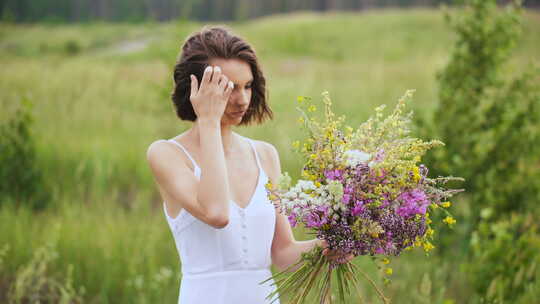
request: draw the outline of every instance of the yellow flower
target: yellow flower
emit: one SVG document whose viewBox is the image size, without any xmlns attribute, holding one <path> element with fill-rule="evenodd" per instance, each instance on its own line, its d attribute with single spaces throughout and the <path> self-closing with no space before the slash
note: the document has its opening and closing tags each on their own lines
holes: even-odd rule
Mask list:
<svg viewBox="0 0 540 304">
<path fill-rule="evenodd" d="M 269 182 L 265 184 L 267 185 L 265 185 L 267 189 L 273 189 L 273 184 L 269 181 Z"/>
<path fill-rule="evenodd" d="M 426 231 L 426 235 L 429 237 L 433 236 L 434 232 L 434 230 L 430 228 L 429 227 Z"/>
<path fill-rule="evenodd" d="M 296 149 L 299 148 L 300 144 L 300 141 L 297 140 L 292 143 L 292 147 Z"/>
<path fill-rule="evenodd" d="M 311 154 L 310 157 L 312 159 L 316 159 L 317 158 L 317 154 Z"/>
<path fill-rule="evenodd" d="M 302 103 L 304 101 L 304 97 L 302 96 L 298 96 L 297 98 L 297 102 L 300 103 Z"/>
<path fill-rule="evenodd" d="M 308 108 L 308 112 L 315 112 L 316 110 L 316 106 L 314 105 L 310 105 Z"/>
<path fill-rule="evenodd" d="M 387 268 L 386 267 L 385 272 L 387 275 L 392 275 L 393 271 L 393 269 L 391 268 Z"/>
<path fill-rule="evenodd" d="M 298 120 L 299 123 L 302 124 L 305 122 L 304 118 L 303 117 L 299 117 Z"/>
<path fill-rule="evenodd" d="M 418 182 L 419 181 L 421 177 L 419 173 L 419 168 L 416 166 L 414 166 L 413 169 L 413 177 L 415 182 Z"/>
<path fill-rule="evenodd" d="M 451 217 L 452 216 L 448 216 L 442 221 L 444 222 L 448 224 L 448 225 L 452 225 L 456 223 L 456 220 Z"/>
<path fill-rule="evenodd" d="M 431 221 L 429 212 L 426 212 L 425 216 L 426 218 L 426 224 L 428 224 L 432 223 L 432 219 Z"/>
<path fill-rule="evenodd" d="M 317 187 L 321 187 L 321 183 L 317 181 L 315 183 L 316 188 Z"/>
<path fill-rule="evenodd" d="M 382 261 L 382 263 L 386 265 L 390 263 L 390 260 L 388 258 L 384 258 Z"/>
<path fill-rule="evenodd" d="M 440 205 L 445 208 L 447 208 L 451 206 L 451 202 L 449 201 L 445 202 Z"/>
<path fill-rule="evenodd" d="M 428 252 L 434 248 L 435 248 L 429 241 L 425 241 L 423 245 L 425 253 L 426 252 Z"/>
<path fill-rule="evenodd" d="M 439 207 L 438 204 L 434 203 L 430 204 L 430 205 L 433 209 L 437 209 Z"/>
</svg>

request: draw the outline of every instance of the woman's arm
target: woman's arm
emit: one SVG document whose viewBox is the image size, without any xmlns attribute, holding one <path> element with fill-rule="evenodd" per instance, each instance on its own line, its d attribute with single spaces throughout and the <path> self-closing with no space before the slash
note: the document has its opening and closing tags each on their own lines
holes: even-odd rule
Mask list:
<svg viewBox="0 0 540 304">
<path fill-rule="evenodd" d="M 276 268 L 281 271 L 298 262 L 302 253 L 312 250 L 316 246 L 322 246 L 323 244 L 321 240 L 315 239 L 304 241 L 299 241 L 295 240 L 292 231 L 289 221 L 285 215 L 277 213 L 276 228 L 272 245 L 272 261 Z M 296 269 L 290 269 L 293 271 Z"/>
<path fill-rule="evenodd" d="M 342 262 L 349 262 L 353 257 L 352 255 L 343 255 L 336 251 L 327 249 L 327 243 L 323 240 L 315 239 L 304 241 L 297 241 L 294 237 L 291 226 L 286 215 L 276 212 L 276 223 L 273 242 L 271 250 L 272 260 L 273 264 L 281 271 L 289 267 L 299 261 L 302 253 L 312 250 L 316 245 L 325 248 L 323 252 L 329 259 Z M 267 151 L 266 155 L 271 165 L 268 174 L 270 181 L 275 185 L 281 173 L 281 167 L 278 153 L 274 146 L 270 144 L 266 144 Z M 295 269 L 291 269 L 293 272 Z"/>
<path fill-rule="evenodd" d="M 147 158 L 161 194 L 166 202 L 177 210 L 184 208 L 195 217 L 216 228 L 223 228 L 228 224 L 229 204 L 229 190 L 228 179 L 221 135 L 220 120 L 233 87 L 231 82 L 218 69 L 206 69 L 199 88 L 197 79 L 192 76 L 191 81 L 191 94 L 190 99 L 198 118 L 196 122 L 200 139 L 200 155 L 199 160 L 202 173 L 198 182 L 190 169 L 177 155 L 182 152 L 165 141 L 154 142 L 147 151 Z M 213 174 L 205 174 L 210 171 Z"/>
<path fill-rule="evenodd" d="M 271 249 L 272 263 L 280 270 L 284 270 L 299 260 L 302 253 L 310 250 L 317 245 L 322 245 L 321 241 L 316 239 L 305 241 L 299 241 L 295 240 L 290 223 L 289 222 L 286 215 L 279 213 L 277 208 L 276 210 L 276 222 L 274 236 Z M 281 167 L 278 152 L 272 144 L 265 143 L 265 159 L 269 163 L 268 176 L 270 180 L 275 185 L 281 173 Z"/>
</svg>

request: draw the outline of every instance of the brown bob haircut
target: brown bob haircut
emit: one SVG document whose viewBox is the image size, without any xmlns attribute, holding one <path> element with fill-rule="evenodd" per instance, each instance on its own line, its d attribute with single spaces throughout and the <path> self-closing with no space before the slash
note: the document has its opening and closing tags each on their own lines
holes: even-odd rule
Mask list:
<svg viewBox="0 0 540 304">
<path fill-rule="evenodd" d="M 267 103 L 266 81 L 264 77 L 254 50 L 245 40 L 232 33 L 230 30 L 223 26 L 205 26 L 201 30 L 190 35 L 187 39 L 182 47 L 181 53 L 174 67 L 174 88 L 172 94 L 172 100 L 178 117 L 182 120 L 195 121 L 197 117 L 190 100 L 190 93 L 191 87 L 190 74 L 195 75 L 200 83 L 205 69 L 209 65 L 211 59 L 237 59 L 246 62 L 250 67 L 253 75 L 252 90 L 252 94 L 249 107 L 247 111 L 239 125 L 246 125 L 250 124 L 254 121 L 260 124 L 267 119 L 273 119 L 273 114 Z"/>
</svg>

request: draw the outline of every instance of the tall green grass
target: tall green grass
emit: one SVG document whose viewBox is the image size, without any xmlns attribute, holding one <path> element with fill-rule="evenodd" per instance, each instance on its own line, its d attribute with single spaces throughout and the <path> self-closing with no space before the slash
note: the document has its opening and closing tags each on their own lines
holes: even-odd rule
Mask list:
<svg viewBox="0 0 540 304">
<path fill-rule="evenodd" d="M 172 68 L 180 47 L 187 34 L 200 28 L 203 24 L 180 22 L 177 23 L 128 25 L 104 24 L 51 26 L 41 25 L 26 26 L 0 25 L 0 107 L 8 109 L 25 97 L 34 102 L 35 132 L 38 148 L 38 159 L 54 198 L 49 209 L 35 214 L 24 208 L 15 210 L 6 202 L 0 202 L 0 248 L 7 244 L 8 248 L 0 264 L 0 302 L 20 270 L 31 261 L 34 252 L 45 245 L 56 254 L 45 276 L 62 278 L 72 264 L 74 288 L 84 288 L 84 301 L 91 303 L 171 303 L 177 298 L 180 270 L 176 249 L 162 213 L 161 203 L 145 160 L 146 147 L 156 139 L 173 137 L 190 127 L 175 117 L 170 99 Z M 352 127 L 366 119 L 380 103 L 392 105 L 407 88 L 418 89 L 411 107 L 420 115 L 429 114 L 436 102 L 435 74 L 446 62 L 454 37 L 446 27 L 439 10 L 377 10 L 359 14 L 335 13 L 321 15 L 310 13 L 269 17 L 244 23 L 230 24 L 231 28 L 252 43 L 258 53 L 267 79 L 271 106 L 276 114 L 274 120 L 263 125 L 236 129 L 240 134 L 273 143 L 280 153 L 283 170 L 297 178 L 300 167 L 299 157 L 291 152 L 290 142 L 302 136 L 296 124 L 295 100 L 298 94 L 318 99 L 322 91 L 329 90 L 337 113 L 346 115 Z M 434 256 L 427 259 L 420 253 L 407 254 L 395 261 L 393 283 L 387 292 L 400 303 L 465 303 L 470 294 L 464 273 L 459 270 L 460 251 L 444 259 Z M 524 38 L 509 73 L 514 73 L 539 60 L 540 34 L 540 13 L 527 12 Z M 148 43 L 146 48 L 132 52 L 123 49 L 124 42 L 133 40 Z M 361 258 L 356 262 L 375 276 L 377 271 L 367 258 Z M 367 303 L 376 303 L 376 297 L 365 284 Z M 294 232 L 300 240 L 307 237 L 300 229 Z M 0 111 L 0 119 L 5 119 L 5 112 Z"/>
</svg>

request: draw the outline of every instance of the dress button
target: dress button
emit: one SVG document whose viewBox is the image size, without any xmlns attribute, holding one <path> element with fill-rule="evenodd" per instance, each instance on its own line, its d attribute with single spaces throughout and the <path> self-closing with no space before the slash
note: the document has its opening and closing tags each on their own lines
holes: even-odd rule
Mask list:
<svg viewBox="0 0 540 304">
<path fill-rule="evenodd" d="M 245 248 L 243 250 L 244 253 L 247 253 L 248 250 Z"/>
<path fill-rule="evenodd" d="M 247 227 L 246 224 L 242 224 L 242 228 L 246 228 Z"/>
<path fill-rule="evenodd" d="M 242 236 L 242 239 L 245 240 L 248 238 L 246 236 Z"/>
</svg>

